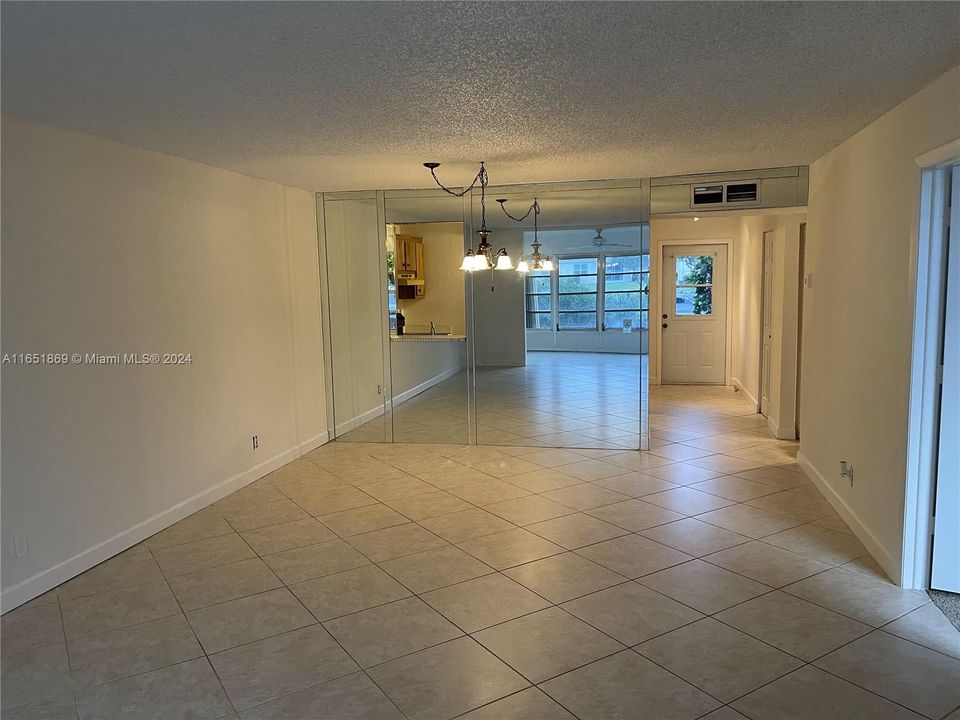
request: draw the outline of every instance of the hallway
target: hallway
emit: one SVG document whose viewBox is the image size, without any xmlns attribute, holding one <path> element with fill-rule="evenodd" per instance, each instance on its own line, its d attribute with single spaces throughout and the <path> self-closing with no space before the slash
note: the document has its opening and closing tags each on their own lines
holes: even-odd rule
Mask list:
<svg viewBox="0 0 960 720">
<path fill-rule="evenodd" d="M 887 580 L 864 548 L 792 462 L 796 444 L 771 439 L 760 417 L 728 388 L 656 387 L 651 389 L 652 452 L 335 443 L 327 444 L 3 617 L 3 717 L 134 717 L 349 718 L 633 718 L 639 708 L 658 708 L 654 717 L 771 719 L 838 717 L 943 719 L 959 704 L 960 637 L 922 593 L 898 589 Z"/>
</svg>

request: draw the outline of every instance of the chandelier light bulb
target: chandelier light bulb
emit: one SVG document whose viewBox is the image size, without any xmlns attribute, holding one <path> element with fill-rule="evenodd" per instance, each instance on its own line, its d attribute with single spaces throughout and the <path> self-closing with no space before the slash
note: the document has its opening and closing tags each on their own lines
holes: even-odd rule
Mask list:
<svg viewBox="0 0 960 720">
<path fill-rule="evenodd" d="M 468 249 L 459 268 L 460 270 L 465 271 L 472 272 L 474 268 L 473 266 L 474 258 L 474 254 L 472 249 Z"/>
<path fill-rule="evenodd" d="M 521 257 L 516 267 L 517 272 L 524 274 L 528 273 L 530 269 L 529 265 L 525 257 Z"/>
<path fill-rule="evenodd" d="M 497 254 L 497 258 L 495 268 L 497 270 L 512 270 L 514 267 L 511 259 L 505 248 L 501 248 Z"/>
<path fill-rule="evenodd" d="M 542 264 L 542 268 L 544 271 L 551 272 L 555 269 L 553 261 L 548 258 L 543 260 Z"/>
</svg>

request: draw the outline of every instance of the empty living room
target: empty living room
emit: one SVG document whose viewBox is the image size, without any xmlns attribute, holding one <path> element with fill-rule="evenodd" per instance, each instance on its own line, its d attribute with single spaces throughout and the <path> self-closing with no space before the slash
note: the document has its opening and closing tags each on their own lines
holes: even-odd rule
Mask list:
<svg viewBox="0 0 960 720">
<path fill-rule="evenodd" d="M 84 2 L 5 0 L 0 14 L 0 719 L 18 720 L 960 720 L 960 2 L 737 2 L 731 1 Z"/>
</svg>

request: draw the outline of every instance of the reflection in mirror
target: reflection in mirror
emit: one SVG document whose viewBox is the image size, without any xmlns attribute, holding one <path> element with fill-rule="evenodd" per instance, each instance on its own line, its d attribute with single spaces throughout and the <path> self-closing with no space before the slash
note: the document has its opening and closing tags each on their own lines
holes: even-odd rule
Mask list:
<svg viewBox="0 0 960 720">
<path fill-rule="evenodd" d="M 459 269 L 464 253 L 463 199 L 439 194 L 435 191 L 388 192 L 385 203 L 388 310 L 390 329 L 390 370 L 392 397 L 392 428 L 394 442 L 467 444 L 469 440 L 465 276 Z"/>
<path fill-rule="evenodd" d="M 474 272 L 472 294 L 476 364 L 476 391 L 477 443 L 489 445 L 589 448 L 623 451 L 645 447 L 641 400 L 646 392 L 647 331 L 649 326 L 649 231 L 640 183 L 632 187 L 576 187 L 535 190 L 541 209 L 539 238 L 542 253 L 556 259 L 554 270 L 522 273 Z M 492 245 L 506 248 L 513 258 L 530 253 L 535 234 L 530 227 L 488 213 Z M 522 212 L 533 201 L 535 188 L 518 186 L 488 191 Z"/>
<path fill-rule="evenodd" d="M 340 193 L 323 198 L 324 220 L 325 271 L 327 292 L 329 345 L 334 434 L 338 441 L 383 442 L 388 439 L 384 400 L 384 334 L 381 262 L 382 251 L 381 230 L 382 214 L 379 210 L 379 200 L 375 193 Z"/>
</svg>

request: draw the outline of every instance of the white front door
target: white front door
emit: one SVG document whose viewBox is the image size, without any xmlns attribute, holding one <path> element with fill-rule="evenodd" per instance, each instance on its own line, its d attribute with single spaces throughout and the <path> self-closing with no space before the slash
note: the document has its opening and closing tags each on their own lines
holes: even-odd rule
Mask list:
<svg viewBox="0 0 960 720">
<path fill-rule="evenodd" d="M 943 334 L 942 375 L 934 514 L 934 527 L 931 578 L 931 588 L 960 593 L 960 561 L 956 552 L 960 545 L 960 448 L 957 440 L 960 436 L 960 232 L 960 166 L 955 166 L 952 171 L 951 218 L 948 238 L 946 292 Z"/>
<path fill-rule="evenodd" d="M 762 303 L 761 371 L 760 394 L 760 412 L 765 418 L 769 410 L 771 379 L 773 330 L 772 325 L 772 320 L 774 260 L 774 231 L 763 232 Z"/>
<path fill-rule="evenodd" d="M 725 384 L 726 338 L 726 301 L 727 247 L 723 244 L 665 245 L 662 250 L 661 357 L 661 382 L 669 384 Z"/>
</svg>

